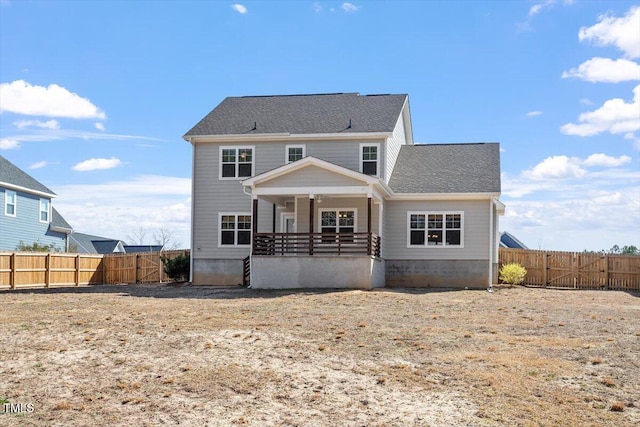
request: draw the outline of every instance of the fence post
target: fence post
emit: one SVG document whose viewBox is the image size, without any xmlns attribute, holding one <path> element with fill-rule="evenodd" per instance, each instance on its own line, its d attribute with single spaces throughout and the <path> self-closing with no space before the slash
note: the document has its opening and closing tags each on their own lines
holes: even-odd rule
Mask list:
<svg viewBox="0 0 640 427">
<path fill-rule="evenodd" d="M 604 269 L 605 277 L 605 289 L 608 290 L 610 286 L 609 279 L 610 281 L 609 274 L 609 262 L 610 258 L 608 254 L 606 254 L 604 255 L 605 263 L 605 271 Z"/>
<path fill-rule="evenodd" d="M 48 288 L 50 287 L 50 268 L 51 264 L 50 262 L 51 258 L 51 254 L 47 253 L 45 260 L 45 287 Z"/>
<path fill-rule="evenodd" d="M 545 251 L 543 254 L 543 286 L 547 288 L 548 282 L 548 258 L 549 254 Z"/>
<path fill-rule="evenodd" d="M 16 256 L 15 252 L 11 254 L 10 259 L 10 287 L 11 289 L 15 289 L 15 282 L 16 262 Z"/>
<path fill-rule="evenodd" d="M 75 286 L 79 286 L 80 270 L 80 256 L 78 253 L 75 258 Z"/>
<path fill-rule="evenodd" d="M 138 284 L 138 262 L 139 254 L 136 254 L 135 258 L 134 265 L 135 278 L 134 283 Z"/>
</svg>

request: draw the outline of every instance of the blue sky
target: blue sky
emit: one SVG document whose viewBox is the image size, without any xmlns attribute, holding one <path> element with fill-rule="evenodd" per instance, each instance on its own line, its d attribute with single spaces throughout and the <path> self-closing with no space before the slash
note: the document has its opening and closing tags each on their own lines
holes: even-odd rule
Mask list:
<svg viewBox="0 0 640 427">
<path fill-rule="evenodd" d="M 508 208 L 499 228 L 511 232 L 531 248 L 559 250 L 601 250 L 617 245 L 640 245 L 640 2 L 587 0 L 370 2 L 308 1 L 267 2 L 183 1 L 32 1 L 0 0 L 0 148 L 2 155 L 58 193 L 54 205 L 77 231 L 123 239 L 143 231 L 150 242 L 161 227 L 172 231 L 182 247 L 189 245 L 191 149 L 180 137 L 226 96 L 338 92 L 409 93 L 415 142 L 423 143 L 496 141 L 502 144 L 502 200 Z"/>
</svg>

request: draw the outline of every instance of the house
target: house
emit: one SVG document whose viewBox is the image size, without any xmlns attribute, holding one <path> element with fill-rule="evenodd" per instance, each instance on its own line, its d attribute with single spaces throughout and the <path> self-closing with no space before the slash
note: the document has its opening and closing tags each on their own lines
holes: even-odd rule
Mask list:
<svg viewBox="0 0 640 427">
<path fill-rule="evenodd" d="M 0 251 L 15 251 L 20 244 L 29 245 L 38 244 L 42 246 L 52 246 L 55 250 L 68 251 L 68 236 L 72 233 L 72 228 L 52 206 L 52 199 L 57 197 L 53 191 L 23 171 L 5 158 L 0 155 L 0 206 L 3 210 L 0 214 Z"/>
<path fill-rule="evenodd" d="M 125 253 L 124 244 L 121 240 L 113 239 L 76 232 L 73 232 L 70 236 L 70 247 L 73 252 L 92 254 L 104 254 Z"/>
<path fill-rule="evenodd" d="M 512 234 L 505 231 L 500 234 L 500 239 L 499 246 L 502 248 L 523 249 L 527 249 L 529 248 L 525 245 Z"/>
<path fill-rule="evenodd" d="M 141 253 L 162 252 L 164 249 L 164 245 L 124 245 L 125 253 Z"/>
<path fill-rule="evenodd" d="M 408 95 L 361 95 L 357 93 L 228 97 L 183 136 L 192 146 L 192 283 L 199 284 L 238 285 L 249 271 L 252 288 L 293 288 L 316 287 L 347 288 L 406 287 L 484 287 L 494 281 L 498 256 L 498 217 L 505 212 L 500 200 L 500 156 L 498 143 L 448 144 L 414 144 Z"/>
</svg>

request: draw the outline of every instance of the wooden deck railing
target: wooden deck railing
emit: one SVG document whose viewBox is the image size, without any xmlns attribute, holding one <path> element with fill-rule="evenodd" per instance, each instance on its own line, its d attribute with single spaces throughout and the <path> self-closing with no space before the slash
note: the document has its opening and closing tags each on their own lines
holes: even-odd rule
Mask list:
<svg viewBox="0 0 640 427">
<path fill-rule="evenodd" d="M 380 257 L 381 238 L 375 233 L 361 232 L 363 233 L 255 233 L 253 241 L 253 255 L 353 255 L 371 255 Z"/>
</svg>

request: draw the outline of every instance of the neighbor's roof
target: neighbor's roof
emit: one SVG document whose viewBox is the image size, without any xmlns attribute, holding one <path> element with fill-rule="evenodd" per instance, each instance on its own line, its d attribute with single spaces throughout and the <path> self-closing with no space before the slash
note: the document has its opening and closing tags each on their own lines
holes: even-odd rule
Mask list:
<svg viewBox="0 0 640 427">
<path fill-rule="evenodd" d="M 61 215 L 54 207 L 52 207 L 52 211 L 51 226 L 58 228 L 73 230 L 71 226 Z"/>
<path fill-rule="evenodd" d="M 104 254 L 113 253 L 116 248 L 121 241 L 116 239 L 111 239 L 103 237 L 85 234 L 83 233 L 73 232 L 70 236 L 70 244 L 73 245 L 73 244 L 77 245 L 77 249 L 78 253 L 93 253 Z"/>
<path fill-rule="evenodd" d="M 19 187 L 25 190 L 30 190 L 52 196 L 57 196 L 54 192 L 23 171 L 12 163 L 2 156 L 0 156 L 0 185 L 4 183 L 15 187 Z"/>
<path fill-rule="evenodd" d="M 508 248 L 521 249 L 528 249 L 527 246 L 510 233 L 505 231 L 501 233 L 500 238 L 500 247 Z"/>
<path fill-rule="evenodd" d="M 163 250 L 164 246 L 162 245 L 124 245 L 124 250 L 125 248 L 126 253 L 138 253 L 155 252 L 159 252 Z"/>
<path fill-rule="evenodd" d="M 349 133 L 372 132 L 392 132 L 397 122 L 407 98 L 407 94 L 361 95 L 354 93 L 229 97 L 228 97 L 191 129 L 184 137 L 210 135 L 251 135 L 281 133 L 298 134 Z"/>
<path fill-rule="evenodd" d="M 441 144 L 407 145 L 402 146 L 391 177 L 388 185 L 397 193 L 497 193 L 501 192 L 500 177 L 500 156 L 498 143 L 472 143 L 470 144 Z"/>
</svg>

